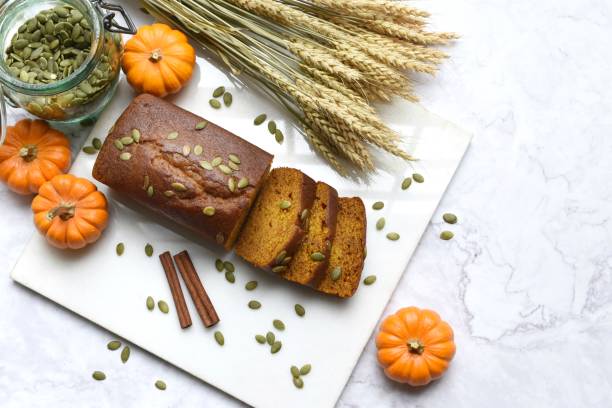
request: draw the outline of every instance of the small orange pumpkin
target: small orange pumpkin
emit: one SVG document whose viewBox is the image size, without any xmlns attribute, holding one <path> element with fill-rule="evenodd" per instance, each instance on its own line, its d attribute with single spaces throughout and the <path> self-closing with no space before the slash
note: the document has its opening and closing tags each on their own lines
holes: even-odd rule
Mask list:
<svg viewBox="0 0 612 408">
<path fill-rule="evenodd" d="M 18 122 L 13 126 L 7 128 L 6 140 L 0 147 L 0 181 L 5 182 L 12 191 L 25 195 L 38 192 L 40 186 L 57 175 L 65 172 L 69 169 L 71 161 L 70 141 L 60 132 L 51 128 L 47 122 L 39 120 L 34 121 L 25 119 Z"/>
<path fill-rule="evenodd" d="M 189 43 L 187 38 L 182 32 L 175 30 L 164 24 L 158 23 L 149 26 L 143 26 L 139 28 L 137 33 L 126 44 L 122 62 L 122 67 L 128 81 L 138 92 L 152 94 L 159 97 L 178 92 L 192 76 L 195 63 L 195 50 Z"/>
<path fill-rule="evenodd" d="M 34 214 L 34 221 L 37 228 L 46 238 L 51 245 L 61 249 L 79 249 L 98 240 L 106 227 L 108 220 L 107 201 L 104 195 L 98 191 L 95 185 L 89 181 L 69 174 L 55 176 L 51 181 L 42 185 L 32 203 L 32 210 Z"/>
<path fill-rule="evenodd" d="M 440 316 L 434 311 L 413 307 L 401 308 L 394 314 L 387 317 L 383 322 L 376 338 L 376 345 L 378 349 L 378 360 L 386 375 L 393 380 L 413 386 L 423 386 L 441 377 L 448 367 L 455 353 L 455 347 L 453 331 L 449 324 L 441 320 Z"/>
</svg>

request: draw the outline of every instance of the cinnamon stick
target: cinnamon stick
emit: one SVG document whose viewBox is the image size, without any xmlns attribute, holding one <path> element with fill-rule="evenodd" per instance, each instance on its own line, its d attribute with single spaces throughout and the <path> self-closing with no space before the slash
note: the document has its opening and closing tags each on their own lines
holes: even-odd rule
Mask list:
<svg viewBox="0 0 612 408">
<path fill-rule="evenodd" d="M 183 278 L 202 321 L 206 327 L 211 327 L 219 322 L 219 318 L 213 305 L 200 279 L 189 255 L 187 251 L 184 251 L 174 256 L 175 261 L 180 273 Z"/>
<path fill-rule="evenodd" d="M 178 315 L 180 326 L 184 329 L 189 327 L 193 324 L 189 313 L 178 277 L 170 252 L 164 252 L 159 257 L 167 278 Z"/>
</svg>

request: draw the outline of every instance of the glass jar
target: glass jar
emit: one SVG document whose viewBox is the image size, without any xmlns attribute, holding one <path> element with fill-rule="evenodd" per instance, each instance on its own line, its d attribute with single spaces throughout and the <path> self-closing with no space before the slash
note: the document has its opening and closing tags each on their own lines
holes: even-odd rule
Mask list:
<svg viewBox="0 0 612 408">
<path fill-rule="evenodd" d="M 100 0 L 9 0 L 0 7 L 0 78 L 2 105 L 5 101 L 11 106 L 24 109 L 32 115 L 45 120 L 70 123 L 85 121 L 98 115 L 113 96 L 119 79 L 121 58 L 123 50 L 121 33 L 135 33 L 135 26 L 120 6 L 106 4 Z M 78 12 L 61 19 L 51 35 L 44 24 L 45 20 L 58 22 L 58 13 L 47 14 L 37 19 L 40 12 L 68 5 Z M 28 56 L 32 49 L 43 56 L 35 61 L 30 57 L 24 59 L 23 43 L 28 41 Z M 48 41 L 69 41 L 70 50 L 58 51 L 60 47 Z M 113 20 L 116 12 L 122 13 L 128 27 L 122 26 Z M 2 139 L 5 133 L 5 114 L 2 120 Z M 54 82 L 54 78 L 61 69 L 62 78 Z M 46 83 L 33 83 L 39 75 Z M 87 30 L 87 38 L 79 33 Z M 45 46 L 41 45 L 41 35 L 45 40 Z M 21 39 L 22 45 L 15 44 Z M 90 44 L 88 54 L 86 44 Z M 108 15 L 105 10 L 112 10 Z"/>
</svg>

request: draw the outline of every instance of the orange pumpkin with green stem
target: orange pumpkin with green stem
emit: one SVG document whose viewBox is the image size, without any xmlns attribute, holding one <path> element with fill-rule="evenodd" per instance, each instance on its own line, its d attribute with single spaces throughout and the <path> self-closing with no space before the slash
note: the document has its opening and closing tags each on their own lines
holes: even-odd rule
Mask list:
<svg viewBox="0 0 612 408">
<path fill-rule="evenodd" d="M 69 169 L 71 161 L 70 141 L 60 132 L 50 127 L 47 122 L 39 120 L 32 121 L 25 118 L 7 129 L 6 141 L 0 146 L 0 181 L 5 182 L 12 191 L 25 195 L 38 192 L 40 186 L 57 175 L 65 172 Z"/>
<path fill-rule="evenodd" d="M 107 201 L 104 195 L 98 191 L 94 184 L 85 179 L 66 174 L 57 176 L 40 187 L 38 195 L 33 199 L 32 206 L 35 225 L 51 245 L 61 249 L 79 249 L 98 240 L 108 223 Z"/>
<path fill-rule="evenodd" d="M 376 338 L 376 345 L 378 349 L 378 361 L 384 369 L 386 375 L 393 380 L 415 386 L 425 385 L 441 377 L 447 369 L 455 353 L 455 347 L 453 331 L 449 324 L 442 321 L 437 313 L 433 311 L 414 307 L 402 308 L 394 314 L 387 317 L 383 322 Z"/>
<path fill-rule="evenodd" d="M 187 38 L 182 32 L 175 30 L 164 24 L 157 23 L 149 26 L 141 26 L 137 33 L 126 44 L 121 66 L 127 77 L 128 82 L 139 92 L 152 94 L 159 97 L 178 92 L 192 76 L 195 63 L 195 50 L 189 43 Z"/>
</svg>

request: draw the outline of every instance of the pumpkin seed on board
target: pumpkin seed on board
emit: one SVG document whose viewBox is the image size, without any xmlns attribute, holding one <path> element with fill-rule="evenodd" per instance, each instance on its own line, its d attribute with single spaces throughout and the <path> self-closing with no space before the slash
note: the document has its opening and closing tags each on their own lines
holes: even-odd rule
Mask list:
<svg viewBox="0 0 612 408">
<path fill-rule="evenodd" d="M 299 371 L 300 375 L 306 375 L 310 373 L 312 367 L 311 364 L 306 364 L 302 366 Z"/>
<path fill-rule="evenodd" d="M 235 283 L 235 276 L 233 272 L 226 272 L 225 275 L 226 280 L 231 283 Z"/>
<path fill-rule="evenodd" d="M 125 364 L 128 360 L 130 356 L 130 350 L 129 346 L 125 346 L 122 351 L 121 354 L 121 362 Z"/>
<path fill-rule="evenodd" d="M 275 139 L 277 143 L 282 144 L 284 140 L 284 136 L 283 132 L 280 129 L 276 129 L 275 132 Z"/>
<path fill-rule="evenodd" d="M 158 302 L 158 307 L 161 312 L 165 314 L 169 313 L 169 307 L 167 303 L 165 301 L 161 300 L 159 301 Z"/>
<path fill-rule="evenodd" d="M 116 245 L 116 253 L 118 256 L 122 256 L 125 250 L 125 244 L 121 242 Z"/>
<path fill-rule="evenodd" d="M 195 129 L 197 130 L 201 130 L 205 129 L 208 124 L 208 121 L 202 121 L 197 124 L 196 123 Z"/>
<path fill-rule="evenodd" d="M 277 127 L 276 122 L 272 120 L 269 122 L 268 123 L 268 129 L 270 133 L 270 134 L 274 135 L 276 131 Z"/>
<path fill-rule="evenodd" d="M 423 183 L 425 181 L 424 177 L 420 174 L 418 173 L 414 173 L 412 176 L 413 180 L 418 183 Z"/>
<path fill-rule="evenodd" d="M 214 99 L 210 99 L 209 102 L 210 106 L 215 109 L 219 109 L 221 108 L 221 104 L 218 100 Z"/>
<path fill-rule="evenodd" d="M 282 346 L 282 342 L 278 341 L 277 341 L 272 344 L 270 352 L 272 353 L 270 354 L 275 354 L 281 350 Z"/>
<path fill-rule="evenodd" d="M 447 213 L 443 214 L 443 219 L 446 223 L 451 224 L 456 224 L 458 220 L 457 216 L 454 214 L 450 213 Z"/>
<path fill-rule="evenodd" d="M 440 234 L 440 238 L 443 240 L 447 240 L 446 241 L 450 240 L 454 237 L 454 233 L 450 231 L 444 231 Z"/>
<path fill-rule="evenodd" d="M 233 96 L 231 93 L 227 92 L 223 95 L 223 100 L 226 107 L 230 107 L 232 105 L 233 101 Z"/>
<path fill-rule="evenodd" d="M 120 348 L 121 346 L 121 342 L 116 340 L 112 341 L 110 341 L 107 345 L 108 350 L 114 351 Z"/>
<path fill-rule="evenodd" d="M 401 185 L 402 190 L 406 190 L 410 187 L 412 183 L 412 179 L 409 177 L 404 179 Z"/>
<path fill-rule="evenodd" d="M 300 375 L 300 371 L 298 367 L 296 366 L 292 366 L 290 367 L 290 371 L 291 375 L 295 378 L 298 378 Z"/>
<path fill-rule="evenodd" d="M 306 312 L 304 307 L 303 306 L 299 304 L 295 304 L 294 309 L 297 315 L 301 317 L 303 317 L 304 316 Z"/>
<path fill-rule="evenodd" d="M 391 232 L 386 235 L 387 239 L 391 240 L 392 241 L 396 241 L 400 239 L 400 235 L 398 233 L 394 232 Z"/>
<path fill-rule="evenodd" d="M 335 282 L 336 281 L 341 277 L 342 271 L 341 267 L 336 267 L 331 271 L 330 275 L 330 279 Z"/>
<path fill-rule="evenodd" d="M 224 265 L 222 260 L 220 259 L 216 259 L 215 264 L 215 266 L 218 272 L 222 272 L 224 269 Z"/>
<path fill-rule="evenodd" d="M 260 302 L 255 300 L 251 300 L 250 302 L 249 300 L 248 306 L 250 309 L 257 310 L 261 308 L 261 304 Z"/>
<path fill-rule="evenodd" d="M 274 319 L 276 320 L 273 320 L 273 325 L 277 330 L 282 331 L 286 329 L 284 322 L 278 319 Z"/>
<path fill-rule="evenodd" d="M 82 149 L 84 153 L 88 154 L 92 154 L 92 155 L 97 153 L 98 149 L 97 149 L 93 146 L 87 146 Z"/>
<path fill-rule="evenodd" d="M 367 277 L 363 281 L 365 285 L 371 285 L 376 282 L 377 277 L 375 275 L 371 275 Z"/>
<path fill-rule="evenodd" d="M 220 97 L 225 94 L 226 90 L 224 86 L 220 86 L 213 91 L 212 95 L 215 99 L 216 98 Z"/>
<path fill-rule="evenodd" d="M 375 202 L 372 207 L 375 210 L 380 210 L 384 208 L 384 203 L 380 201 L 376 202 Z"/>
<path fill-rule="evenodd" d="M 235 272 L 235 267 L 233 263 L 229 261 L 223 261 L 224 269 L 228 271 L 229 272 Z"/>
<path fill-rule="evenodd" d="M 106 376 L 104 372 L 98 371 L 94 371 L 92 375 L 92 378 L 98 381 L 102 381 L 106 379 Z"/>
<path fill-rule="evenodd" d="M 255 118 L 253 123 L 254 123 L 255 126 L 259 126 L 264 123 L 267 118 L 267 115 L 265 114 L 260 114 Z"/>
<path fill-rule="evenodd" d="M 165 382 L 161 380 L 157 380 L 155 383 L 155 387 L 162 391 L 166 390 L 167 387 Z"/>
<path fill-rule="evenodd" d="M 262 335 L 256 335 L 255 338 L 256 342 L 260 344 L 265 344 L 266 342 L 266 337 Z"/>
<path fill-rule="evenodd" d="M 148 296 L 146 300 L 146 306 L 149 311 L 153 311 L 155 306 L 155 304 L 154 299 L 150 296 Z"/>
<path fill-rule="evenodd" d="M 296 388 L 301 389 L 303 388 L 304 384 L 302 379 L 298 377 L 298 378 L 293 377 L 293 383 Z"/>
<path fill-rule="evenodd" d="M 275 337 L 274 333 L 269 331 L 266 335 L 266 342 L 271 346 L 273 345 L 275 341 Z"/>
<path fill-rule="evenodd" d="M 377 230 L 381 230 L 384 229 L 386 222 L 385 218 L 381 218 L 377 221 L 376 226 Z"/>
<path fill-rule="evenodd" d="M 258 284 L 258 282 L 256 281 L 250 281 L 245 284 L 245 289 L 249 291 L 251 291 L 257 288 Z"/>
<path fill-rule="evenodd" d="M 154 253 L 154 249 L 152 245 L 148 243 L 145 246 L 145 253 L 148 257 L 152 257 L 153 253 Z"/>
<path fill-rule="evenodd" d="M 214 336 L 216 342 L 221 346 L 223 346 L 225 341 L 224 338 L 223 334 L 219 331 L 215 331 Z"/>
<path fill-rule="evenodd" d="M 100 150 L 102 146 L 102 141 L 98 138 L 93 138 L 92 143 L 93 147 L 97 150 Z"/>
</svg>

